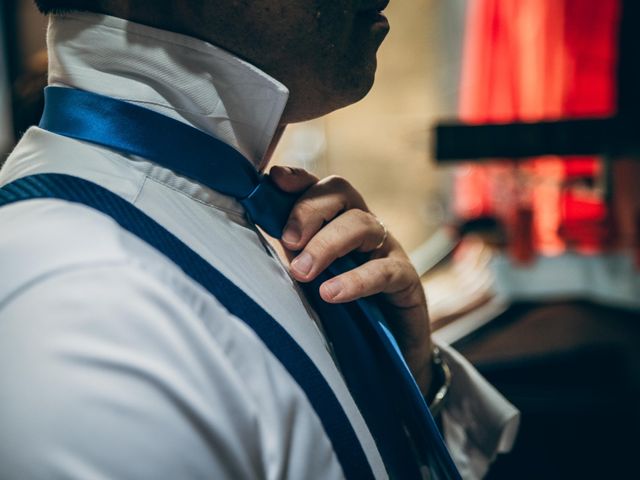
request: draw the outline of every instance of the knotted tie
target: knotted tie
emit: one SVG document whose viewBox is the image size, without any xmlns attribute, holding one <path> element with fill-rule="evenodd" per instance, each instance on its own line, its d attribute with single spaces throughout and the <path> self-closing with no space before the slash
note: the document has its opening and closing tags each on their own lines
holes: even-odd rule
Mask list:
<svg viewBox="0 0 640 480">
<path fill-rule="evenodd" d="M 319 296 L 319 286 L 325 281 L 358 265 L 350 255 L 339 259 L 313 281 L 303 286 L 306 294 L 318 313 L 348 387 L 374 438 L 390 477 L 409 480 L 423 478 L 419 464 L 428 465 L 432 478 L 455 479 L 459 476 L 427 406 L 373 297 L 339 305 L 325 303 Z M 209 135 L 183 123 L 147 109 L 126 102 L 79 90 L 49 86 L 45 92 L 45 108 L 40 127 L 53 133 L 107 147 L 126 154 L 140 156 L 222 193 L 236 198 L 245 208 L 250 219 L 275 238 L 279 238 L 298 196 L 280 191 L 266 174 L 261 176 L 246 158 L 232 147 Z"/>
</svg>

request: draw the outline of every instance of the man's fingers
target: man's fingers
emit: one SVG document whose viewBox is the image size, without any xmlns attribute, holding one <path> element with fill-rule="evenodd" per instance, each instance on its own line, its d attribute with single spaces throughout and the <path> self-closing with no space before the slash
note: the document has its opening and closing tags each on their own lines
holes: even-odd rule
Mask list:
<svg viewBox="0 0 640 480">
<path fill-rule="evenodd" d="M 300 281 L 310 281 L 323 271 L 335 260 L 353 251 L 370 252 L 376 248 L 385 234 L 384 229 L 373 214 L 357 209 L 351 209 L 340 215 L 318 231 L 307 244 L 304 249 L 291 263 L 292 274 Z"/>
<path fill-rule="evenodd" d="M 301 250 L 320 229 L 342 212 L 352 209 L 368 210 L 366 205 L 360 194 L 344 179 L 335 175 L 322 180 L 308 189 L 300 198 L 291 212 L 288 223 L 285 228 L 282 240 L 289 250 Z"/>
<path fill-rule="evenodd" d="M 411 294 L 412 287 L 415 283 L 415 272 L 407 265 L 398 260 L 390 258 L 383 258 L 370 261 L 352 270 L 323 283 L 320 288 L 320 296 L 329 303 L 344 303 L 381 293 L 392 294 L 397 294 L 406 290 L 408 295 Z M 412 307 L 413 299 L 407 298 L 406 307 Z M 418 295 L 414 301 L 419 301 Z"/>
<path fill-rule="evenodd" d="M 305 190 L 318 182 L 318 178 L 312 174 L 303 169 L 280 166 L 274 166 L 269 170 L 269 175 L 276 185 L 285 192 L 294 193 L 300 192 Z"/>
</svg>

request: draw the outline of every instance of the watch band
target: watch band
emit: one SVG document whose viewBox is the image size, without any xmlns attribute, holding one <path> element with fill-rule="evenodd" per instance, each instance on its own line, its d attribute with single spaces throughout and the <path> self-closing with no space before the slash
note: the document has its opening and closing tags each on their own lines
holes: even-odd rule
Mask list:
<svg viewBox="0 0 640 480">
<path fill-rule="evenodd" d="M 432 362 L 434 369 L 434 380 L 436 379 L 441 386 L 430 401 L 429 408 L 433 416 L 437 417 L 441 412 L 450 389 L 452 376 L 450 368 L 442 356 L 440 349 L 434 346 L 432 354 Z"/>
</svg>

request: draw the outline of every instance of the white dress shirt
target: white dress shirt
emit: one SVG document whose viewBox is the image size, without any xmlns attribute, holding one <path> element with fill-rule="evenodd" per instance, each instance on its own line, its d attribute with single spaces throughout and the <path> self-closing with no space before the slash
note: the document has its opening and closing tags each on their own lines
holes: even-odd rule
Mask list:
<svg viewBox="0 0 640 480">
<path fill-rule="evenodd" d="M 85 206 L 58 200 L 33 200 L 0 208 L 0 478 L 247 479 L 338 479 L 344 476 L 323 426 L 301 388 L 250 329 L 160 253 L 119 227 L 113 220 Z M 0 172 L 0 185 L 36 173 L 67 173 L 98 183 L 130 202 L 161 224 L 248 294 L 286 330 L 317 366 L 344 408 L 377 478 L 388 477 L 373 439 L 335 364 L 314 314 L 287 271 L 254 225 L 247 221 L 240 203 L 146 160 L 32 128 L 24 136 Z M 80 88 L 139 104 L 201 129 L 235 146 L 258 167 L 262 164 L 289 96 L 285 87 L 256 68 L 203 41 L 114 18 L 90 14 L 52 16 L 49 28 L 50 84 Z M 451 395 L 443 415 L 446 437 L 464 478 L 481 478 L 497 453 L 510 450 L 517 428 L 518 412 L 463 359 L 444 345 L 444 352 L 454 373 Z"/>
</svg>

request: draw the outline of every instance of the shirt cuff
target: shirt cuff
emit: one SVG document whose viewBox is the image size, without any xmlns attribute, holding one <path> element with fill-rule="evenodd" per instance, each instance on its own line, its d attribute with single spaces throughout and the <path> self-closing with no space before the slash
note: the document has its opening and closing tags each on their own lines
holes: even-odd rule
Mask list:
<svg viewBox="0 0 640 480">
<path fill-rule="evenodd" d="M 442 356 L 449 366 L 452 374 L 452 380 L 448 397 L 442 413 L 443 433 L 451 454 L 463 479 L 479 479 L 484 477 L 491 463 L 499 453 L 506 453 L 511 450 L 516 438 L 520 421 L 520 412 L 508 401 L 463 357 L 448 345 L 434 341 L 441 351 Z"/>
</svg>

